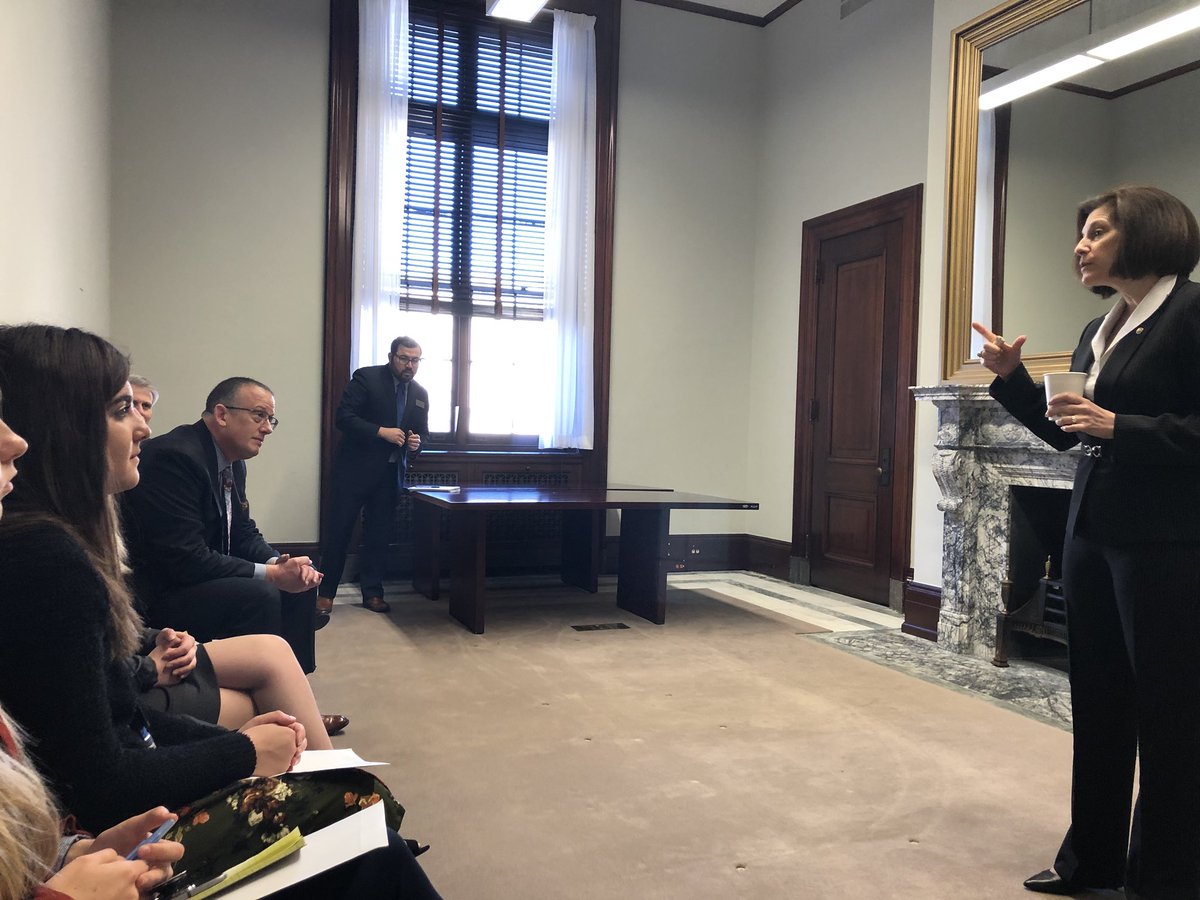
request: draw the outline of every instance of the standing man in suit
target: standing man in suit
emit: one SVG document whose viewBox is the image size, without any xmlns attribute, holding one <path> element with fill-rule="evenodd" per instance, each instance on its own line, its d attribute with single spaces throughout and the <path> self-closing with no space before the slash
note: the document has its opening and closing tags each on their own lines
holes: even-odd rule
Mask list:
<svg viewBox="0 0 1200 900">
<path fill-rule="evenodd" d="M 210 392 L 201 419 L 143 443 L 140 458 L 141 483 L 127 495 L 130 550 L 139 596 L 151 625 L 189 631 L 200 642 L 241 634 L 272 633 L 286 637 L 305 671 L 312 671 L 313 598 L 307 593 L 322 581 L 308 557 L 282 555 L 266 542 L 250 515 L 246 487 L 246 460 L 257 456 L 264 442 L 278 424 L 272 391 L 259 381 L 240 377 L 225 379 Z"/>
<path fill-rule="evenodd" d="M 357 369 L 344 393 L 334 419 L 342 435 L 333 466 L 332 507 L 320 556 L 324 575 L 317 600 L 317 614 L 327 622 L 344 567 L 349 541 L 360 512 L 364 515 L 360 582 L 363 607 L 385 614 L 391 609 L 383 598 L 383 575 L 386 551 L 398 493 L 403 487 L 409 463 L 420 451 L 423 439 L 428 435 L 428 392 L 413 380 L 421 361 L 421 348 L 415 340 L 403 335 L 392 342 L 387 364 Z"/>
</svg>

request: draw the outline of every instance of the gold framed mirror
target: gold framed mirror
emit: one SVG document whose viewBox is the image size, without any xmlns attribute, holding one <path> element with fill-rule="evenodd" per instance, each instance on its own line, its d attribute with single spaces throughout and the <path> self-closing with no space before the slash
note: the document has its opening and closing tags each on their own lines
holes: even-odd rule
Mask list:
<svg viewBox="0 0 1200 900">
<path fill-rule="evenodd" d="M 988 383 L 993 377 L 971 354 L 972 291 L 977 149 L 979 126 L 978 100 L 982 75 L 982 53 L 987 48 L 1082 3 L 1087 0 L 1013 0 L 974 19 L 954 31 L 951 38 L 950 97 L 948 140 L 945 268 L 943 286 L 942 379 L 955 382 Z M 1022 358 L 1033 377 L 1038 380 L 1044 372 L 1068 369 L 1070 350 L 1026 355 Z"/>
</svg>

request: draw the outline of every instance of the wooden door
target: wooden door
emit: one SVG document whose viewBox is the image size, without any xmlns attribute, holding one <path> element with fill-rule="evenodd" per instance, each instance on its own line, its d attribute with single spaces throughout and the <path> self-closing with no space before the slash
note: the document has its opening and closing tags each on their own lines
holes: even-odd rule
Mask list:
<svg viewBox="0 0 1200 900">
<path fill-rule="evenodd" d="M 797 479 L 798 521 L 812 585 L 885 605 L 906 575 L 911 501 L 911 437 L 912 403 L 908 390 L 915 358 L 916 230 L 919 188 L 906 207 L 910 216 L 896 215 L 893 203 L 883 203 L 872 215 L 870 203 L 827 218 L 811 231 L 806 223 L 806 248 L 814 255 L 802 301 L 810 304 L 802 316 L 800 391 L 798 401 Z"/>
</svg>

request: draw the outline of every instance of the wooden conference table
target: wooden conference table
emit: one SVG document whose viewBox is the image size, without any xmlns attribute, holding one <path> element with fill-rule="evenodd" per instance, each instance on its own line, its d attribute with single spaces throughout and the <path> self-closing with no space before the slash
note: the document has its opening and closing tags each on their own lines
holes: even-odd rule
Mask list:
<svg viewBox="0 0 1200 900">
<path fill-rule="evenodd" d="M 487 513 L 532 508 L 562 512 L 562 580 L 592 592 L 597 592 L 606 509 L 621 510 L 620 545 L 616 605 L 659 625 L 665 621 L 666 574 L 676 566 L 667 558 L 670 510 L 675 509 L 759 509 L 758 503 L 658 489 L 464 487 L 456 492 L 417 488 L 409 490 L 414 502 L 414 588 L 432 599 L 439 599 L 441 515 L 449 516 L 450 568 L 449 613 L 476 635 L 484 632 L 487 599 L 485 583 Z"/>
</svg>

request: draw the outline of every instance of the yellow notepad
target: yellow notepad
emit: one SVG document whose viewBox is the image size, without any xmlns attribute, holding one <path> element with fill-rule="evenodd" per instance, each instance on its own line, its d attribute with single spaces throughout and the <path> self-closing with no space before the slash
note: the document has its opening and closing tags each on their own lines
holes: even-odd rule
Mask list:
<svg viewBox="0 0 1200 900">
<path fill-rule="evenodd" d="M 257 854 L 225 871 L 218 882 L 197 892 L 188 896 L 193 900 L 209 897 L 236 884 L 241 880 L 278 862 L 300 849 L 306 843 L 299 829 L 294 829 L 287 834 Z"/>
</svg>

